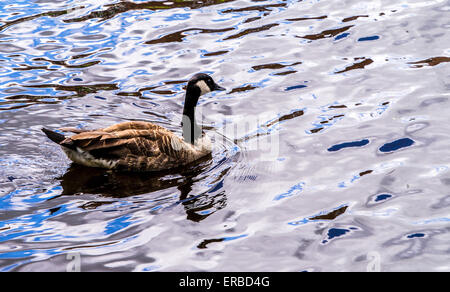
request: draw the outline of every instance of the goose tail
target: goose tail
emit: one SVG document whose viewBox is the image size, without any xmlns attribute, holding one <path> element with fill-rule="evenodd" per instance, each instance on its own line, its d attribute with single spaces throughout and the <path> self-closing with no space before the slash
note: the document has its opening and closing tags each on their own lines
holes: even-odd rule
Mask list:
<svg viewBox="0 0 450 292">
<path fill-rule="evenodd" d="M 48 129 L 44 128 L 40 129 L 44 132 L 49 139 L 58 144 L 59 144 L 64 140 L 67 138 L 63 135 Z"/>
</svg>

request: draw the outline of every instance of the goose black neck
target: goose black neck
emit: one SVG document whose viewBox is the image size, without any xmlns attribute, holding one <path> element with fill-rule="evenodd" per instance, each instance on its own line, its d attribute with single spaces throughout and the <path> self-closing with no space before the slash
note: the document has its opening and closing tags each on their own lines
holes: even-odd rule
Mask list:
<svg viewBox="0 0 450 292">
<path fill-rule="evenodd" d="M 182 124 L 183 132 L 183 137 L 187 143 L 188 142 L 194 144 L 195 140 L 201 136 L 201 128 L 197 125 L 195 115 L 195 111 L 196 107 L 200 94 L 199 90 L 192 89 L 188 87 L 186 94 L 185 102 L 183 112 Z"/>
</svg>

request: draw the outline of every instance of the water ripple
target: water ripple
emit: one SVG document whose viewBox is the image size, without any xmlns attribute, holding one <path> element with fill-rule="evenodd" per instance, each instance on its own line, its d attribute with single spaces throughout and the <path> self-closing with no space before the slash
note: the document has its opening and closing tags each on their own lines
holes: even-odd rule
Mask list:
<svg viewBox="0 0 450 292">
<path fill-rule="evenodd" d="M 45 1 L 0 2 L 0 271 L 64 271 L 71 267 L 68 258 L 77 255 L 82 257 L 81 271 L 300 271 L 366 271 L 371 259 L 380 257 L 380 270 L 425 270 L 448 271 L 447 248 L 449 196 L 444 191 L 450 185 L 447 124 L 448 76 L 447 0 L 408 3 L 348 2 L 343 9 L 341 2 L 283 0 L 119 1 Z M 213 155 L 191 167 L 170 172 L 133 175 L 71 165 L 59 148 L 46 140 L 39 128 L 52 127 L 99 128 L 122 121 L 143 120 L 158 123 L 179 134 L 185 86 L 190 77 L 197 72 L 209 73 L 228 91 L 201 96 L 198 108 L 205 131 L 214 137 Z"/>
</svg>

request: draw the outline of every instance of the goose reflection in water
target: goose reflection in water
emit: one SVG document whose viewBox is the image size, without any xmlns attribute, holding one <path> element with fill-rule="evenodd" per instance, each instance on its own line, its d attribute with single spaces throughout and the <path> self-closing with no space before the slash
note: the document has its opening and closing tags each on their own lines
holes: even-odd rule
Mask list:
<svg viewBox="0 0 450 292">
<path fill-rule="evenodd" d="M 183 205 L 188 220 L 199 222 L 226 206 L 226 196 L 223 188 L 215 186 L 204 192 L 197 194 L 192 193 L 193 185 L 198 181 L 203 181 L 211 162 L 207 156 L 199 163 L 193 166 L 163 172 L 151 173 L 142 173 L 118 172 L 97 168 L 85 167 L 73 163 L 62 177 L 59 178 L 63 190 L 61 196 L 67 196 L 85 194 L 91 194 L 114 199 L 140 195 L 155 196 L 159 192 L 176 186 L 180 193 L 178 200 L 171 203 L 167 208 L 172 208 L 179 204 Z M 94 200 L 84 205 L 87 208 L 96 208 L 106 203 L 101 200 Z M 167 200 L 161 200 L 163 205 L 167 205 Z"/>
</svg>

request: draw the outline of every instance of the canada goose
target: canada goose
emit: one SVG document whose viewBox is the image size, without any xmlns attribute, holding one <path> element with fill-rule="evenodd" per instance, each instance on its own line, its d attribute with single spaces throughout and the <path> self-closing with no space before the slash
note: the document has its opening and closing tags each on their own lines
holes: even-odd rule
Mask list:
<svg viewBox="0 0 450 292">
<path fill-rule="evenodd" d="M 183 138 L 160 126 L 149 122 L 135 121 L 119 123 L 106 128 L 95 130 L 82 130 L 70 128 L 62 128 L 61 131 L 76 133 L 74 136 L 68 137 L 45 128 L 41 128 L 49 139 L 60 145 L 68 157 L 74 162 L 85 166 L 130 171 L 160 171 L 183 166 L 211 153 L 211 142 L 208 136 L 203 134 L 195 119 L 195 110 L 199 97 L 212 91 L 222 91 L 226 89 L 218 85 L 207 74 L 197 73 L 189 80 L 186 91 L 182 122 Z"/>
</svg>

